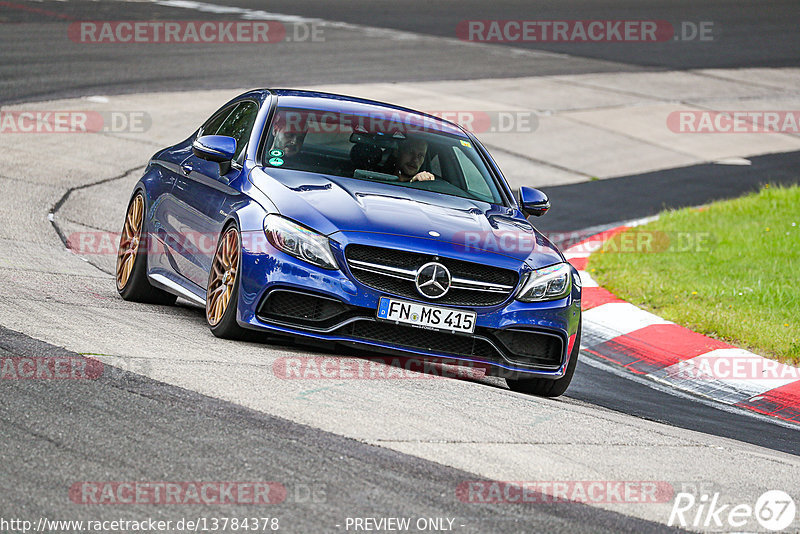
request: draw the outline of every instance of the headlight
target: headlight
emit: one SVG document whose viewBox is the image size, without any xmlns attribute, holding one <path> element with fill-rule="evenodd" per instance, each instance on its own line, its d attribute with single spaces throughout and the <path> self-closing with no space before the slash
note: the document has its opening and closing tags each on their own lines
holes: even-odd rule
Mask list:
<svg viewBox="0 0 800 534">
<path fill-rule="evenodd" d="M 572 274 L 569 265 L 565 263 L 561 263 L 548 267 L 532 271 L 518 292 L 516 298 L 523 302 L 535 302 L 555 300 L 566 297 L 570 293 L 572 286 Z"/>
<path fill-rule="evenodd" d="M 278 249 L 290 255 L 320 267 L 334 270 L 339 268 L 331 252 L 328 238 L 320 234 L 275 214 L 270 214 L 265 218 L 264 229 L 269 242 Z"/>
</svg>

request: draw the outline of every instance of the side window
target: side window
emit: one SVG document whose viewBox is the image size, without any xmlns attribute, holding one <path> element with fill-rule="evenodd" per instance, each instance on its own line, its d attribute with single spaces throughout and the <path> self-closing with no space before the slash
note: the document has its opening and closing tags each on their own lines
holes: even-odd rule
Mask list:
<svg viewBox="0 0 800 534">
<path fill-rule="evenodd" d="M 246 101 L 237 105 L 221 124 L 215 133 L 217 135 L 222 135 L 232 137 L 237 141 L 237 150 L 234 159 L 238 159 L 248 142 L 255 121 L 258 113 L 258 106 L 255 102 Z"/>
<path fill-rule="evenodd" d="M 200 135 L 216 135 L 225 119 L 227 119 L 236 106 L 231 106 L 219 112 L 207 121 L 201 128 Z"/>
</svg>

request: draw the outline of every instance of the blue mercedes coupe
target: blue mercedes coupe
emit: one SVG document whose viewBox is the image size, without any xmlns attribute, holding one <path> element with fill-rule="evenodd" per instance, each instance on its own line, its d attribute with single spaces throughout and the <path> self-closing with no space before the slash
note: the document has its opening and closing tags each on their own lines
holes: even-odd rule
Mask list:
<svg viewBox="0 0 800 534">
<path fill-rule="evenodd" d="M 317 92 L 266 89 L 246 92 L 222 106 L 189 139 L 155 153 L 133 191 L 120 238 L 116 270 L 116 287 L 124 300 L 172 305 L 179 296 L 204 306 L 206 319 L 214 336 L 240 339 L 257 330 L 314 344 L 329 343 L 479 368 L 505 379 L 512 390 L 544 396 L 561 396 L 571 381 L 578 358 L 581 328 L 581 279 L 559 250 L 526 220 L 545 213 L 550 205 L 546 194 L 525 186 L 515 196 L 492 157 L 475 136 L 457 125 L 427 114 L 370 100 Z"/>
</svg>

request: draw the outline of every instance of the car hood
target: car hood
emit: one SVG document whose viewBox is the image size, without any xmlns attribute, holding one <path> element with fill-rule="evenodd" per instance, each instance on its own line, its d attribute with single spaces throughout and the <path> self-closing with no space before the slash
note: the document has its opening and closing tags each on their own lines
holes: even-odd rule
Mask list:
<svg viewBox="0 0 800 534">
<path fill-rule="evenodd" d="M 256 169 L 250 174 L 251 182 L 273 202 L 281 214 L 326 235 L 331 235 L 337 232 L 370 232 L 433 240 L 452 244 L 464 251 L 479 251 L 502 255 L 526 262 L 533 269 L 564 261 L 563 257 L 553 244 L 527 222 L 517 210 L 479 201 L 394 185 L 285 169 Z"/>
</svg>

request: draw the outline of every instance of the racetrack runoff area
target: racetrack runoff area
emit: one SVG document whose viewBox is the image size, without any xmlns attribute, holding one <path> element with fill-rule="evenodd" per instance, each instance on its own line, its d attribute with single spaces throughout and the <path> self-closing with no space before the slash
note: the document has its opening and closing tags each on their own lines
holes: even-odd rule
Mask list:
<svg viewBox="0 0 800 534">
<path fill-rule="evenodd" d="M 0 184 L 8 194 L 0 198 L 0 312 L 4 326 L 76 352 L 97 354 L 96 358 L 160 381 L 374 445 L 463 469 L 479 479 L 554 481 L 661 481 L 675 488 L 712 480 L 728 504 L 751 503 L 767 490 L 796 487 L 798 457 L 609 411 L 567 398 L 545 400 L 511 393 L 493 379 L 469 381 L 429 379 L 379 380 L 280 379 L 272 369 L 279 357 L 320 355 L 302 348 L 229 342 L 214 338 L 205 326 L 202 310 L 184 303 L 172 309 L 126 303 L 117 296 L 111 274 L 116 252 L 78 255 L 66 250 L 47 215 L 66 237 L 83 232 L 119 232 L 128 197 L 148 158 L 158 149 L 188 137 L 201 122 L 238 91 L 205 91 L 100 97 L 15 106 L 13 110 L 100 112 L 103 117 L 116 113 L 140 113 L 151 122 L 145 130 L 109 133 L 5 133 Z M 740 165 L 751 155 L 800 150 L 800 138 L 793 133 L 676 133 L 667 126 L 671 112 L 706 110 L 800 109 L 800 69 L 752 70 L 578 75 L 500 80 L 330 86 L 323 89 L 395 102 L 430 112 L 487 113 L 490 129 L 477 134 L 497 157 L 513 186 L 566 184 L 715 161 Z M 591 504 L 665 524 L 670 514 L 671 502 L 595 502 Z M 513 117 L 537 117 L 532 131 L 490 131 L 502 126 L 499 112 L 511 112 Z"/>
</svg>

